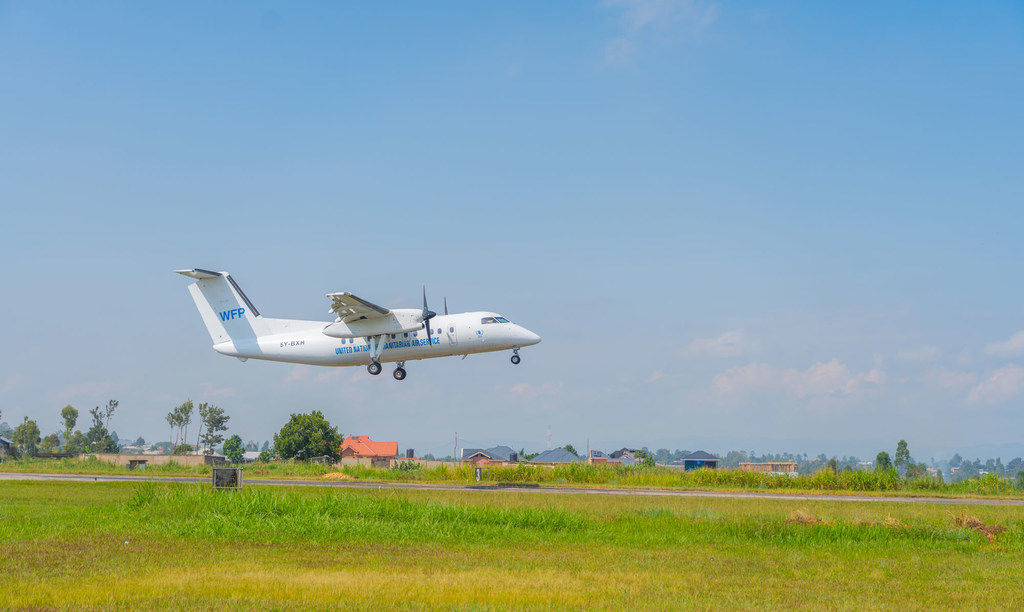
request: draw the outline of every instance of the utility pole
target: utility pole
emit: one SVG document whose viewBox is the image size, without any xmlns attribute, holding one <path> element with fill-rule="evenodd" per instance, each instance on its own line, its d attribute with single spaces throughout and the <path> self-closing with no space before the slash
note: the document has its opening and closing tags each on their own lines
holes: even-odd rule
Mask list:
<svg viewBox="0 0 1024 612">
<path fill-rule="evenodd" d="M 455 435 L 455 446 L 453 452 L 453 457 L 456 462 L 458 461 L 457 453 L 458 445 L 458 435 L 456 430 Z"/>
</svg>

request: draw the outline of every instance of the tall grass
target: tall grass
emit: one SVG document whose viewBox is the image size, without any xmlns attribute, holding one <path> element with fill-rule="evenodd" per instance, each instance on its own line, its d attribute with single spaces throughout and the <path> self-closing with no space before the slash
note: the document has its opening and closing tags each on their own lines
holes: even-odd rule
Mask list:
<svg viewBox="0 0 1024 612">
<path fill-rule="evenodd" d="M 685 471 L 662 467 L 607 465 L 573 463 L 553 467 L 528 465 L 484 467 L 482 471 L 482 482 L 511 484 L 520 483 L 585 486 L 650 487 L 674 489 L 712 489 L 735 490 L 853 492 L 1024 497 L 1024 493 L 1012 480 L 998 478 L 993 474 L 950 483 L 930 478 L 901 478 L 894 470 L 878 471 L 838 471 L 822 470 L 810 475 L 789 476 L 770 473 L 704 469 Z M 370 481 L 475 483 L 475 466 L 467 464 L 445 464 L 424 469 L 415 464 L 405 464 L 389 469 L 355 466 L 340 467 L 292 461 L 246 464 L 245 479 L 318 479 L 337 471 L 352 479 Z M 8 461 L 0 465 L 1 471 L 94 474 L 143 474 L 90 458 L 84 461 L 76 459 L 21 461 Z M 168 464 L 148 466 L 144 475 L 208 477 L 210 466 L 184 466 L 172 462 Z"/>
<path fill-rule="evenodd" d="M 240 492 L 213 491 L 209 486 L 197 485 L 167 487 L 148 482 L 141 484 L 122 505 L 120 515 L 129 522 L 157 532 L 183 537 L 218 538 L 264 541 L 294 540 L 333 541 L 376 539 L 390 542 L 409 541 L 446 541 L 456 539 L 490 540 L 497 535 L 528 541 L 578 533 L 586 528 L 585 517 L 559 509 L 480 507 L 432 502 L 423 503 L 397 496 L 373 496 L 350 491 L 322 492 L 313 496 L 271 488 L 247 488 Z"/>
</svg>

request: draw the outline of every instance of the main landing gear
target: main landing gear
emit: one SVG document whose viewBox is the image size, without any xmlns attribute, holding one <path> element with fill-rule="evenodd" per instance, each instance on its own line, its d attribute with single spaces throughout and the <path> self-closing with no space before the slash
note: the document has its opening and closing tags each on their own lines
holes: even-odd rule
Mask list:
<svg viewBox="0 0 1024 612">
<path fill-rule="evenodd" d="M 393 373 L 393 377 L 400 381 L 406 379 L 407 373 L 404 367 L 404 362 L 399 362 Z M 378 362 L 374 361 L 367 366 L 367 370 L 370 374 L 375 376 L 380 374 L 382 371 L 382 365 Z"/>
<path fill-rule="evenodd" d="M 513 348 L 514 353 L 511 358 L 511 363 L 515 365 L 517 365 L 520 363 L 521 359 L 518 353 L 519 349 L 517 348 Z"/>
</svg>

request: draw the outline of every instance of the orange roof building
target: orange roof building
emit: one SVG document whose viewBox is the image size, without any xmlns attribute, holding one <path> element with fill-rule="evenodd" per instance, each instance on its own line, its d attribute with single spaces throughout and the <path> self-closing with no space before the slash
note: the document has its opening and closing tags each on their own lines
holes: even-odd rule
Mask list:
<svg viewBox="0 0 1024 612">
<path fill-rule="evenodd" d="M 341 447 L 342 451 L 341 454 L 342 458 L 354 457 L 357 458 L 373 458 L 377 459 L 388 458 L 392 458 L 398 455 L 398 441 L 373 441 L 367 436 L 349 436 L 343 440 Z"/>
</svg>

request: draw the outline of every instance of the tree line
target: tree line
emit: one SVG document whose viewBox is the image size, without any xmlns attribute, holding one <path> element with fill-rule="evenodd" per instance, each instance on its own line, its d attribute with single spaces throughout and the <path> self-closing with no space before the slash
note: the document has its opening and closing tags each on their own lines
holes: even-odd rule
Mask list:
<svg viewBox="0 0 1024 612">
<path fill-rule="evenodd" d="M 84 433 L 77 429 L 79 411 L 69 404 L 60 411 L 63 430 L 42 437 L 37 422 L 27 417 L 10 433 L 13 454 L 17 457 L 35 457 L 41 454 L 119 453 L 121 448 L 117 434 L 109 430 L 110 423 L 119 405 L 118 401 L 112 399 L 103 407 L 98 406 L 88 412 L 92 418 L 91 427 Z M 197 405 L 190 399 L 170 410 L 166 416 L 171 436 L 169 450 L 174 454 L 187 454 L 197 450 L 207 454 L 213 453 L 223 443 L 221 450 L 229 461 L 236 463 L 241 461 L 246 451 L 255 451 L 259 448 L 254 441 L 244 445 L 238 434 L 225 439 L 229 417 L 222 408 L 205 402 Z M 290 459 L 307 460 L 315 457 L 326 456 L 334 460 L 340 459 L 342 437 L 337 428 L 329 423 L 320 411 L 313 411 L 308 414 L 293 413 L 280 431 L 273 436 L 273 446 L 266 440 L 259 455 L 259 460 Z M 194 438 L 188 435 L 195 421 Z M 144 445 L 145 440 L 139 437 L 136 443 Z"/>
<path fill-rule="evenodd" d="M 117 453 L 119 448 L 119 441 L 116 433 L 109 430 L 110 422 L 119 405 L 118 400 L 110 399 L 105 407 L 96 406 L 88 412 L 92 418 L 91 427 L 84 433 L 76 428 L 80 412 L 70 405 L 66 405 L 60 413 L 63 430 L 41 437 L 41 432 L 37 422 L 26 415 L 23 420 L 11 433 L 12 451 L 18 457 L 33 457 L 39 454 L 64 453 L 108 452 Z"/>
</svg>

